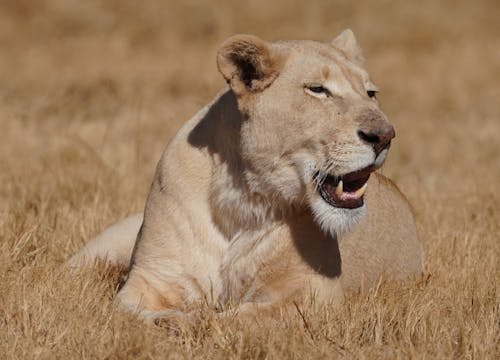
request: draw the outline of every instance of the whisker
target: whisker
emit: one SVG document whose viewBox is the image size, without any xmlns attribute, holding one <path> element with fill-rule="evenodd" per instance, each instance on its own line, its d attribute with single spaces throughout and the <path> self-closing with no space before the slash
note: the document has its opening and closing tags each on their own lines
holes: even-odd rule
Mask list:
<svg viewBox="0 0 500 360">
<path fill-rule="evenodd" d="M 327 163 L 325 167 L 325 173 L 330 173 L 333 168 L 335 164 L 333 161 L 333 160 L 330 159 Z"/>
<path fill-rule="evenodd" d="M 315 187 L 315 191 L 317 191 L 319 187 L 324 181 L 326 177 L 326 174 L 320 170 L 318 170 L 313 176 L 314 185 Z"/>
</svg>

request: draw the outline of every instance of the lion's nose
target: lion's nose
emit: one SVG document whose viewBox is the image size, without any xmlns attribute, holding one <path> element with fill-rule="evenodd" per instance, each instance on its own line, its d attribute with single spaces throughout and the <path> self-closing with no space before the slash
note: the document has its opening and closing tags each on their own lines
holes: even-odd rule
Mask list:
<svg viewBox="0 0 500 360">
<path fill-rule="evenodd" d="M 376 156 L 377 156 L 385 149 L 389 148 L 391 141 L 395 136 L 395 131 L 393 126 L 389 124 L 383 126 L 372 128 L 369 130 L 358 130 L 358 135 L 360 139 L 369 144 L 373 146 Z"/>
</svg>

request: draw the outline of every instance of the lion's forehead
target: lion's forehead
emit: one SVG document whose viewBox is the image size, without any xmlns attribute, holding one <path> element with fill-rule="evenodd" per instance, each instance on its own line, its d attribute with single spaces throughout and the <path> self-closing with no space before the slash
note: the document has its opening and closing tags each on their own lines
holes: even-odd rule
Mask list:
<svg viewBox="0 0 500 360">
<path fill-rule="evenodd" d="M 286 68 L 298 78 L 305 83 L 317 83 L 328 87 L 330 91 L 339 93 L 352 92 L 364 92 L 364 88 L 368 83 L 372 83 L 366 70 L 359 65 L 347 59 L 342 52 L 330 44 L 304 40 L 297 41 L 288 41 L 278 43 L 282 47 L 287 48 L 290 52 Z"/>
</svg>

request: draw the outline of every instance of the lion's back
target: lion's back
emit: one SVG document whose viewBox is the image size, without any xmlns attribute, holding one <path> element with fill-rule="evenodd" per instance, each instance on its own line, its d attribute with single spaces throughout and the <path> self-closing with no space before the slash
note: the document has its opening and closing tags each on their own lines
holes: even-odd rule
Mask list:
<svg viewBox="0 0 500 360">
<path fill-rule="evenodd" d="M 364 218 L 353 231 L 342 239 L 339 244 L 342 260 L 342 277 L 345 288 L 357 288 L 361 286 L 369 287 L 381 276 L 394 279 L 401 279 L 420 274 L 422 270 L 422 250 L 413 213 L 407 200 L 394 183 L 382 175 L 375 173 L 370 179 L 366 198 L 367 212 Z"/>
</svg>

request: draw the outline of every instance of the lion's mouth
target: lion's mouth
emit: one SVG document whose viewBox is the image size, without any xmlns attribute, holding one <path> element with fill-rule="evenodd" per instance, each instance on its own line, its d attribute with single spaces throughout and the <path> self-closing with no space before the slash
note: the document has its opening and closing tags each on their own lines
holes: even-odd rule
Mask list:
<svg viewBox="0 0 500 360">
<path fill-rule="evenodd" d="M 364 194 L 367 186 L 367 182 L 372 172 L 376 169 L 372 166 L 367 167 L 353 172 L 338 176 L 332 175 L 321 176 L 321 175 L 318 171 L 315 175 L 315 179 L 317 179 L 317 188 L 320 195 L 327 204 L 335 207 L 353 209 L 363 206 L 364 202 Z"/>
</svg>

